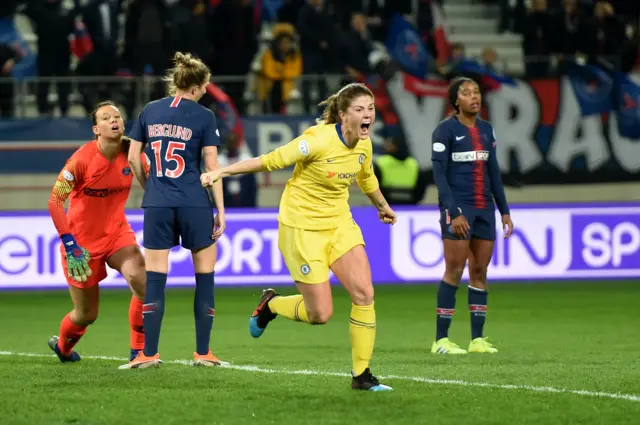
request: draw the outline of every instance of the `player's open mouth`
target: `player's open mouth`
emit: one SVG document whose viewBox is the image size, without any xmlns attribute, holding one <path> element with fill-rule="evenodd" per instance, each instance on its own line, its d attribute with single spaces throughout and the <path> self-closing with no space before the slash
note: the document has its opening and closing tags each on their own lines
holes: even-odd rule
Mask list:
<svg viewBox="0 0 640 425">
<path fill-rule="evenodd" d="M 114 131 L 119 131 L 120 129 L 119 125 L 115 124 L 116 125 L 112 125 L 111 129 Z"/>
<path fill-rule="evenodd" d="M 371 121 L 364 121 L 361 125 L 360 127 L 361 131 L 365 133 L 368 132 L 371 125 Z"/>
</svg>

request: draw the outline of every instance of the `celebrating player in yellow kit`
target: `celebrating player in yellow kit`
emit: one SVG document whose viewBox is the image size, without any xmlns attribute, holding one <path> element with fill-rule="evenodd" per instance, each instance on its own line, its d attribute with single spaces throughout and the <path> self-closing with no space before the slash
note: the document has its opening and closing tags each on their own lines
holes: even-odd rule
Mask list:
<svg viewBox="0 0 640 425">
<path fill-rule="evenodd" d="M 301 295 L 282 296 L 272 289 L 266 289 L 250 319 L 250 333 L 255 338 L 260 337 L 271 320 L 280 315 L 292 320 L 315 324 L 325 324 L 333 314 L 332 296 L 329 281 L 330 268 L 351 296 L 352 304 L 350 322 L 353 368 L 352 388 L 373 391 L 392 390 L 382 383 L 369 371 L 376 333 L 376 317 L 374 307 L 374 294 L 369 263 L 361 230 L 352 218 L 348 202 L 348 187 L 355 181 L 378 209 L 380 219 L 385 223 L 394 224 L 397 217 L 382 195 L 372 167 L 372 143 L 369 136 L 375 117 L 374 97 L 370 90 L 362 84 L 349 84 L 323 102 L 325 110 L 317 125 L 310 128 L 291 142 L 265 155 L 236 163 L 201 176 L 202 184 L 207 187 L 223 177 L 238 174 L 279 170 L 295 164 L 293 175 L 287 183 L 281 199 L 279 213 L 279 248 Z"/>
</svg>

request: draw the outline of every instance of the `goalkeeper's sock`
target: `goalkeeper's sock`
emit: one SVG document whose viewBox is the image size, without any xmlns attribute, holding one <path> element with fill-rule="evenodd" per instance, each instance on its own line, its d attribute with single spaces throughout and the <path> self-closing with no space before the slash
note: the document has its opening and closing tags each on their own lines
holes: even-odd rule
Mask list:
<svg viewBox="0 0 640 425">
<path fill-rule="evenodd" d="M 353 374 L 354 377 L 360 376 L 369 366 L 372 357 L 376 333 L 376 316 L 373 302 L 371 305 L 363 306 L 352 304 L 350 319 L 349 329 L 352 348 Z"/>
<path fill-rule="evenodd" d="M 148 357 L 155 356 L 158 352 L 158 348 L 165 301 L 165 288 L 168 274 L 155 272 L 147 271 L 147 281 L 143 309 L 143 318 L 145 345 L 144 346 L 144 355 Z"/>
<path fill-rule="evenodd" d="M 196 336 L 196 352 L 200 355 L 207 355 L 209 351 L 210 337 L 215 313 L 214 290 L 214 272 L 210 273 L 196 273 L 196 285 L 194 301 L 194 312 Z"/>
<path fill-rule="evenodd" d="M 440 283 L 437 295 L 437 324 L 436 341 L 437 341 L 443 338 L 448 338 L 448 333 L 449 329 L 455 309 L 456 299 L 456 294 L 458 287 L 450 284 L 442 280 Z"/>
<path fill-rule="evenodd" d="M 143 301 L 132 295 L 129 308 L 130 341 L 131 353 L 144 349 L 144 336 L 143 313 L 142 314 L 143 306 Z"/>
<path fill-rule="evenodd" d="M 294 295 L 292 296 L 279 296 L 275 297 L 269 301 L 268 306 L 269 310 L 273 313 L 295 321 L 301 321 L 306 323 L 310 323 L 304 303 L 303 295 Z"/>
<path fill-rule="evenodd" d="M 67 313 L 61 321 L 58 347 L 61 353 L 65 356 L 69 356 L 73 350 L 74 347 L 85 333 L 87 326 L 77 325 L 71 321 L 71 313 Z"/>
</svg>

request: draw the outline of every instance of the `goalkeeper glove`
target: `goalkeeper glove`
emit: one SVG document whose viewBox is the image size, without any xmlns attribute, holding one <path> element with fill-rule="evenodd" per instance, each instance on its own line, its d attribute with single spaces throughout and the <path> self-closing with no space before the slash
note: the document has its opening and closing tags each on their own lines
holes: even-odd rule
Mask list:
<svg viewBox="0 0 640 425">
<path fill-rule="evenodd" d="M 66 254 L 68 272 L 68 276 L 79 282 L 86 282 L 89 275 L 90 277 L 92 273 L 88 263 L 90 259 L 90 254 L 86 249 L 79 246 L 72 235 L 68 234 L 63 234 L 61 238 Z"/>
</svg>

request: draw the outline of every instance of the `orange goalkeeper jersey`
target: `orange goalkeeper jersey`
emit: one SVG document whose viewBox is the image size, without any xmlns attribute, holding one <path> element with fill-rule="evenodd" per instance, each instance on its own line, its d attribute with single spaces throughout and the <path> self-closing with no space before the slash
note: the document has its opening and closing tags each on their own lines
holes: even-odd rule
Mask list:
<svg viewBox="0 0 640 425">
<path fill-rule="evenodd" d="M 60 173 L 51 194 L 48 205 L 51 217 L 59 234 L 72 234 L 79 245 L 87 249 L 93 256 L 108 250 L 112 241 L 124 231 L 131 230 L 125 215 L 125 207 L 130 191 L 133 175 L 128 163 L 127 154 L 123 152 L 110 161 L 100 152 L 97 141 L 92 141 L 79 148 L 69 159 Z M 64 203 L 69 198 L 68 210 L 65 214 Z"/>
</svg>

